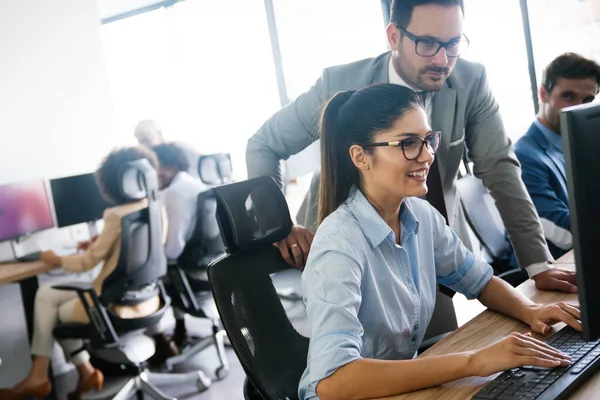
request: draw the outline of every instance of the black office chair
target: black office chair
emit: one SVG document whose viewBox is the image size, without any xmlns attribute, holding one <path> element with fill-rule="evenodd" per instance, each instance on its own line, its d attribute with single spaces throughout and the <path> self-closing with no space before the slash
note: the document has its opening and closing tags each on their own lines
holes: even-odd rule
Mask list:
<svg viewBox="0 0 600 400">
<path fill-rule="evenodd" d="M 91 284 L 82 282 L 53 286 L 60 290 L 75 290 L 85 308 L 91 324 L 69 323 L 58 325 L 54 330 L 54 336 L 60 339 L 84 338 L 86 349 L 96 357 L 109 363 L 122 365 L 125 370 L 135 370 L 133 374 L 116 387 L 107 382 L 106 389 L 99 395 L 118 400 L 128 399 L 135 395 L 139 398 L 145 393 L 157 399 L 176 399 L 163 393 L 154 385 L 195 383 L 199 389 L 204 389 L 205 383 L 202 376 L 195 372 L 186 374 L 163 374 L 146 371 L 144 364 L 154 353 L 155 347 L 152 339 L 144 335 L 145 330 L 156 325 L 170 305 L 170 299 L 166 294 L 160 278 L 165 275 L 167 269 L 162 240 L 162 221 L 161 206 L 157 199 L 158 184 L 156 172 L 147 160 L 138 160 L 128 164 L 120 173 L 121 189 L 124 196 L 132 200 L 148 199 L 148 207 L 122 217 L 122 227 L 121 248 L 117 268 L 104 280 L 101 295 L 97 294 Z M 141 318 L 123 319 L 112 313 L 109 308 L 110 304 L 130 305 L 143 302 L 157 295 L 160 297 L 160 308 L 152 314 Z M 91 392 L 83 398 L 99 398 Z"/>
<path fill-rule="evenodd" d="M 506 230 L 493 199 L 483 184 L 481 180 L 472 175 L 468 175 L 457 180 L 457 187 L 468 223 L 481 244 L 484 252 L 483 257 L 494 269 L 497 274 L 515 287 L 529 278 L 524 270 L 513 270 L 503 258 L 509 248 L 509 244 L 506 238 Z"/>
<path fill-rule="evenodd" d="M 252 394 L 256 399 L 256 391 L 263 399 L 297 399 L 299 380 L 306 366 L 309 340 L 297 332 L 288 318 L 271 279 L 271 274 L 293 268 L 286 263 L 273 243 L 287 236 L 291 230 L 292 223 L 284 197 L 271 177 L 261 177 L 252 180 L 221 186 L 214 189 L 217 199 L 217 215 L 223 238 L 229 254 L 208 266 L 208 276 L 219 313 L 232 345 L 250 382 L 245 385 L 244 393 L 247 399 Z"/>
<path fill-rule="evenodd" d="M 225 332 L 221 326 L 219 315 L 215 312 L 211 312 L 212 295 L 206 271 L 208 265 L 215 260 L 225 255 L 225 248 L 216 218 L 216 199 L 213 191 L 209 190 L 199 194 L 197 198 L 197 217 L 193 233 L 178 260 L 169 260 L 168 273 L 170 283 L 167 287 L 168 293 L 172 299 L 174 307 L 194 317 L 211 319 L 212 325 L 212 333 L 209 337 L 193 340 L 181 350 L 181 354 L 170 358 L 166 360 L 166 368 L 171 369 L 177 364 L 190 360 L 202 351 L 211 346 L 215 346 L 220 363 L 214 373 L 219 380 L 227 376 L 229 369 L 229 365 L 225 354 L 224 343 Z"/>
<path fill-rule="evenodd" d="M 232 167 L 230 154 L 226 153 L 216 153 L 214 154 L 200 156 L 198 160 L 198 173 L 201 180 L 208 185 L 213 186 L 217 186 L 222 184 L 232 182 Z"/>
</svg>

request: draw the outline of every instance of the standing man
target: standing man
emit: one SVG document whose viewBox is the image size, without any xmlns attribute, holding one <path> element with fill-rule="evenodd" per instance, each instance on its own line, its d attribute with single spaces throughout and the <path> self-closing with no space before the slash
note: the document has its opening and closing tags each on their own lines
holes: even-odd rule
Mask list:
<svg viewBox="0 0 600 400">
<path fill-rule="evenodd" d="M 570 218 L 564 156 L 561 137 L 560 112 L 563 108 L 592 102 L 598 93 L 600 85 L 600 66 L 594 61 L 573 53 L 566 53 L 554 59 L 545 69 L 539 91 L 541 106 L 537 117 L 527 132 L 515 145 L 515 152 L 521 164 L 523 181 L 531 197 L 539 215 L 547 243 L 553 256 L 557 259 L 573 247 Z M 517 265 L 512 247 L 509 252 L 511 265 Z"/>
<path fill-rule="evenodd" d="M 393 0 L 391 7 L 391 22 L 386 29 L 390 51 L 377 57 L 326 69 L 312 88 L 273 116 L 249 139 L 246 156 L 249 177 L 271 175 L 281 185 L 279 161 L 299 152 L 318 139 L 318 120 L 322 104 L 338 91 L 359 89 L 373 83 L 393 83 L 403 85 L 424 93 L 432 129 L 442 131 L 441 145 L 428 177 L 428 200 L 439 210 L 466 245 L 470 244 L 466 220 L 461 208 L 455 181 L 465 148 L 474 166 L 475 175 L 482 180 L 495 200 L 514 247 L 519 265 L 526 269 L 538 288 L 575 291 L 575 275 L 552 268 L 548 265 L 553 259 L 546 244 L 540 222 L 532 202 L 520 178 L 521 172 L 510 141 L 505 132 L 497 104 L 491 92 L 483 65 L 458 58 L 467 50 L 469 41 L 463 32 L 464 0 Z M 283 256 L 289 263 L 298 267 L 303 267 L 313 235 L 304 227 L 295 227 L 289 237 L 278 243 Z M 309 209 L 317 209 L 312 203 Z"/>
<path fill-rule="evenodd" d="M 142 120 L 135 126 L 134 135 L 140 144 L 151 150 L 153 146 L 164 144 L 165 140 L 163 137 L 162 132 L 158 124 L 152 120 Z M 176 144 L 184 153 L 189 166 L 188 173 L 192 176 L 199 179 L 198 167 L 198 163 L 200 155 L 196 150 L 187 145 L 177 141 Z"/>
</svg>

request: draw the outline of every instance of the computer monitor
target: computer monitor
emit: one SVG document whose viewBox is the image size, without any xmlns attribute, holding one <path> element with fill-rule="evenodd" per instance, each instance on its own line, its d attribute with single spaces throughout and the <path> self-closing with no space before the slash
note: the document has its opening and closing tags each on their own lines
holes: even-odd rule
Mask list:
<svg viewBox="0 0 600 400">
<path fill-rule="evenodd" d="M 93 173 L 79 175 L 50 180 L 50 184 L 57 222 L 59 228 L 65 227 L 82 223 L 89 223 L 94 222 L 102 218 L 105 209 L 111 207 L 111 203 L 105 200 L 102 196 L 97 186 L 94 177 Z"/>
<path fill-rule="evenodd" d="M 40 179 L 10 184 L 0 186 L 0 241 L 15 239 L 37 232 L 55 227 L 45 181 Z"/>
<path fill-rule="evenodd" d="M 587 104 L 563 109 L 560 116 L 562 138 L 566 168 L 570 215 L 575 258 L 579 298 L 581 308 L 583 328 L 583 339 L 594 340 L 600 337 L 600 267 L 600 104 Z"/>
</svg>

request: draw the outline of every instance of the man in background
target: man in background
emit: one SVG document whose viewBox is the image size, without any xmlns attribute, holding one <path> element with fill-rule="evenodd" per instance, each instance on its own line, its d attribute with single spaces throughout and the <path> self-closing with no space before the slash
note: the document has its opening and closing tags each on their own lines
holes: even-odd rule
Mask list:
<svg viewBox="0 0 600 400">
<path fill-rule="evenodd" d="M 592 102 L 598 94 L 600 82 L 600 66 L 594 61 L 573 53 L 566 53 L 554 59 L 545 69 L 539 91 L 541 105 L 538 115 L 527 132 L 515 145 L 515 152 L 522 168 L 522 179 L 532 199 L 540 218 L 546 240 L 553 257 L 558 258 L 573 248 L 569 208 L 564 156 L 561 137 L 560 112 L 563 108 Z M 508 255 L 511 266 L 518 266 L 512 246 Z"/>
<path fill-rule="evenodd" d="M 157 123 L 153 120 L 141 120 L 136 126 L 134 130 L 134 135 L 138 141 L 138 143 L 150 149 L 154 146 L 164 144 L 165 140 L 163 136 L 162 131 Z M 176 144 L 184 153 L 186 159 L 189 166 L 188 173 L 195 178 L 199 178 L 198 169 L 198 162 L 200 155 L 196 150 L 189 146 L 180 142 L 176 142 Z"/>
</svg>

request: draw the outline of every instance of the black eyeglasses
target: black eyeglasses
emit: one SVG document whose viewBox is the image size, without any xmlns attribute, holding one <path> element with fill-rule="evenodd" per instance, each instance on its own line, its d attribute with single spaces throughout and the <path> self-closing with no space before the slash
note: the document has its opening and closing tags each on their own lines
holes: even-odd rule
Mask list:
<svg viewBox="0 0 600 400">
<path fill-rule="evenodd" d="M 421 154 L 424 146 L 427 145 L 428 149 L 432 155 L 436 153 L 439 147 L 440 142 L 441 132 L 429 132 L 424 138 L 417 137 L 413 137 L 401 140 L 395 141 L 370 143 L 361 147 L 365 147 L 397 146 L 401 148 L 406 159 L 410 161 L 417 159 Z"/>
<path fill-rule="evenodd" d="M 469 46 L 470 42 L 466 35 L 463 34 L 460 38 L 453 39 L 447 42 L 440 41 L 430 37 L 419 37 L 409 32 L 404 28 L 398 25 L 396 27 L 413 42 L 415 43 L 415 51 L 419 56 L 426 57 L 432 57 L 438 54 L 441 49 L 444 48 L 446 52 L 447 57 L 452 58 L 458 57 L 465 53 Z"/>
</svg>

